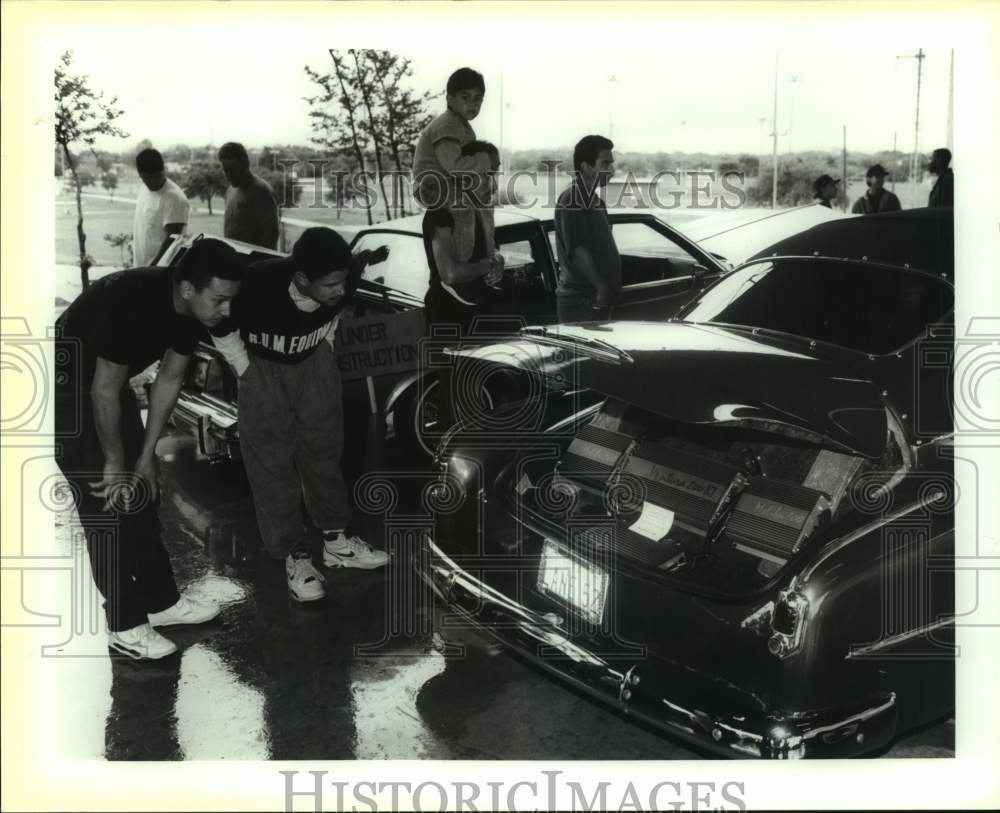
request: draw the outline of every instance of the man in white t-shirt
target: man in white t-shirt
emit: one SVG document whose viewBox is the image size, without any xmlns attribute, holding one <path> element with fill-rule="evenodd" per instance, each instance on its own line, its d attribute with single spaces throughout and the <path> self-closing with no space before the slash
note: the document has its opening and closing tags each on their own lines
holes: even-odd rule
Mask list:
<svg viewBox="0 0 1000 813">
<path fill-rule="evenodd" d="M 133 240 L 134 267 L 144 267 L 152 264 L 164 243 L 171 235 L 182 234 L 189 218 L 190 205 L 182 189 L 174 182 L 165 177 L 163 156 L 155 149 L 149 148 L 139 152 L 136 157 L 136 167 L 143 184 L 138 196 L 134 215 Z"/>
</svg>

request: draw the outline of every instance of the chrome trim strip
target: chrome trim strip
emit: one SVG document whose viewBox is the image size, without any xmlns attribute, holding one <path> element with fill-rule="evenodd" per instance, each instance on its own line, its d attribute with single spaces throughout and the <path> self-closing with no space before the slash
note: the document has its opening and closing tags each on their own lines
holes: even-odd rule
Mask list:
<svg viewBox="0 0 1000 813">
<path fill-rule="evenodd" d="M 877 528 L 895 521 L 924 508 L 931 503 L 946 495 L 943 491 L 935 491 L 924 499 L 905 508 L 866 524 L 840 540 L 828 548 L 821 551 L 821 555 L 810 565 L 806 567 L 800 575 L 793 579 L 792 588 L 796 585 L 803 586 L 808 583 L 813 574 L 822 563 L 846 547 Z"/>
<path fill-rule="evenodd" d="M 850 650 L 844 660 L 862 657 L 881 650 L 920 636 L 954 623 L 954 617 L 949 617 L 882 640 L 877 642 Z"/>
</svg>

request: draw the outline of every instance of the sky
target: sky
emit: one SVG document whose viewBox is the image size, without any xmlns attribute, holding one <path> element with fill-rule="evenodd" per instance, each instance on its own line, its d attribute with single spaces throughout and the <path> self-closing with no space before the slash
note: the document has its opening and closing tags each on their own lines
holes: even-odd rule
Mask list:
<svg viewBox="0 0 1000 813">
<path fill-rule="evenodd" d="M 609 134 L 620 151 L 744 152 L 769 153 L 777 52 L 779 152 L 813 149 L 840 152 L 845 125 L 849 150 L 890 150 L 895 136 L 901 152 L 914 148 L 916 60 L 896 56 L 916 53 L 921 41 L 883 46 L 861 58 L 832 44 L 819 48 L 734 48 L 721 41 L 681 49 L 655 38 L 647 48 L 581 47 L 567 40 L 546 43 L 529 37 L 524 48 L 423 47 L 405 42 L 391 49 L 413 60 L 412 88 L 439 93 L 451 71 L 465 64 L 476 68 L 486 76 L 487 91 L 483 109 L 474 124 L 478 134 L 510 150 L 570 145 L 588 132 Z M 328 69 L 330 37 L 315 34 L 273 38 L 261 54 L 250 55 L 238 36 L 220 37 L 218 29 L 186 31 L 180 57 L 150 59 L 146 40 L 99 34 L 74 44 L 75 61 L 99 89 L 119 97 L 129 141 L 105 141 L 102 146 L 116 150 L 148 137 L 159 148 L 177 143 L 202 144 L 238 140 L 250 146 L 309 143 L 308 97 L 314 89 L 302 66 Z M 924 48 L 919 149 L 928 152 L 946 141 L 950 48 Z M 444 108 L 442 97 L 431 108 Z"/>
</svg>

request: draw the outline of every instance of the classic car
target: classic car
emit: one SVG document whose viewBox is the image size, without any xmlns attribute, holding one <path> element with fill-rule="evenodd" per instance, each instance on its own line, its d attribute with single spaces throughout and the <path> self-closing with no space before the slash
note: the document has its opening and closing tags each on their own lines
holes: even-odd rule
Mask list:
<svg viewBox="0 0 1000 813">
<path fill-rule="evenodd" d="M 470 414 L 447 433 L 436 451 L 437 481 L 429 495 L 438 512 L 414 563 L 435 604 L 442 638 L 471 627 L 596 700 L 713 754 L 757 758 L 847 757 L 884 749 L 899 733 L 948 715 L 954 707 L 954 502 L 950 386 L 953 338 L 953 243 L 950 211 L 916 210 L 828 222 L 773 245 L 715 283 L 670 321 L 588 323 L 528 328 L 520 336 L 452 352 L 472 379 L 500 366 L 522 378 L 523 393 L 492 413 Z"/>
<path fill-rule="evenodd" d="M 731 270 L 732 264 L 715 250 L 716 244 L 740 252 L 756 238 L 756 247 L 768 244 L 775 228 L 785 235 L 838 215 L 822 207 L 805 207 L 776 214 L 771 212 L 739 213 L 737 223 L 730 218 L 715 218 L 717 226 L 703 231 L 704 246 L 648 212 L 611 212 L 612 231 L 622 256 L 624 290 L 615 316 L 622 319 L 667 319 L 709 283 Z M 484 320 L 514 332 L 522 326 L 551 324 L 557 320 L 554 294 L 558 272 L 551 217 L 536 218 L 513 210 L 498 210 L 496 218 L 496 242 L 506 261 L 502 293 Z M 365 269 L 355 303 L 342 323 L 422 309 L 429 275 L 421 233 L 421 216 L 410 216 L 370 227 L 344 230 L 354 253 L 387 246 L 388 259 Z M 417 360 L 419 353 L 414 345 L 411 368 L 373 376 L 370 381 L 350 382 L 348 396 L 354 396 L 362 415 L 373 411 L 386 418 L 401 441 L 418 453 L 427 453 L 435 446 L 444 427 L 437 426 L 437 376 Z M 173 418 L 197 435 L 200 451 L 211 459 L 239 457 L 235 380 L 219 354 L 208 344 L 200 347 Z M 177 240 L 158 262 L 166 266 L 176 262 L 193 238 Z M 277 254 L 272 251 L 234 241 L 228 241 L 251 259 Z M 492 403 L 490 391 L 483 389 L 478 396 L 487 406 Z M 741 243 L 734 243 L 733 236 L 741 235 Z"/>
</svg>

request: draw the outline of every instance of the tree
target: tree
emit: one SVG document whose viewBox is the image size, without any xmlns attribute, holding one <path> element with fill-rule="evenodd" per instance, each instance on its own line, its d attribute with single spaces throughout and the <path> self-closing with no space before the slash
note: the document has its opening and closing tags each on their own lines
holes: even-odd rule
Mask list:
<svg viewBox="0 0 1000 813">
<path fill-rule="evenodd" d="M 133 235 L 126 232 L 115 234 L 104 234 L 104 240 L 113 248 L 118 248 L 120 253 L 122 269 L 132 268 L 134 264 Z M 128 259 L 126 261 L 126 251 Z"/>
<path fill-rule="evenodd" d="M 180 184 L 188 198 L 198 199 L 207 204 L 209 215 L 213 215 L 212 200 L 215 196 L 225 197 L 228 187 L 228 183 L 221 168 L 216 162 L 204 161 L 198 161 L 186 168 L 180 180 Z"/>
<path fill-rule="evenodd" d="M 315 134 L 311 141 L 332 151 L 351 154 L 357 162 L 358 171 L 364 173 L 366 164 L 362 142 L 364 137 L 360 130 L 360 120 L 359 109 L 351 90 L 347 64 L 336 50 L 330 49 L 330 54 L 334 67 L 333 73 L 322 74 L 305 65 L 304 70 L 309 78 L 320 87 L 321 92 L 316 96 L 305 98 L 311 109 L 309 115 L 312 120 L 311 126 Z M 370 201 L 366 197 L 365 206 L 368 226 L 373 224 Z M 335 104 L 340 108 L 331 108 Z"/>
<path fill-rule="evenodd" d="M 62 153 L 74 183 L 78 218 L 77 231 L 82 286 L 89 286 L 89 259 L 86 252 L 86 235 L 84 229 L 82 201 L 82 189 L 77 168 L 77 158 L 70 149 L 72 145 L 81 144 L 93 151 L 97 138 L 103 136 L 125 138 L 128 134 L 115 123 L 124 113 L 117 106 L 117 96 L 105 101 L 104 94 L 91 88 L 89 77 L 72 73 L 73 51 L 67 51 L 62 54 L 54 74 L 55 98 L 55 140 Z"/>
<path fill-rule="evenodd" d="M 397 203 L 397 216 L 406 213 L 402 180 L 412 166 L 412 155 L 420 132 L 428 125 L 432 118 L 425 108 L 434 97 L 427 91 L 417 97 L 413 90 L 402 86 L 402 81 L 412 76 L 411 61 L 387 51 L 365 50 L 365 57 L 372 67 L 376 83 L 374 100 L 382 113 L 386 143 L 395 168 L 395 182 L 394 197 Z M 404 154 L 408 154 L 409 161 L 404 163 Z"/>
<path fill-rule="evenodd" d="M 105 171 L 101 177 L 101 183 L 103 188 L 109 192 L 110 199 L 113 200 L 114 192 L 118 184 L 118 178 L 117 174 L 111 171 Z"/>
</svg>

